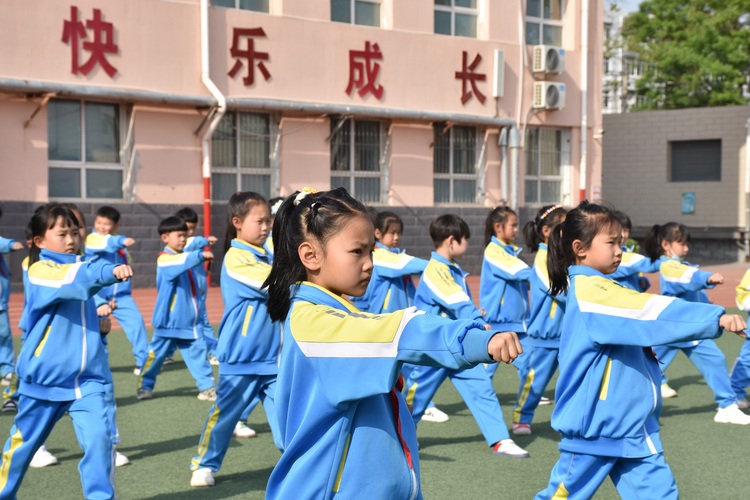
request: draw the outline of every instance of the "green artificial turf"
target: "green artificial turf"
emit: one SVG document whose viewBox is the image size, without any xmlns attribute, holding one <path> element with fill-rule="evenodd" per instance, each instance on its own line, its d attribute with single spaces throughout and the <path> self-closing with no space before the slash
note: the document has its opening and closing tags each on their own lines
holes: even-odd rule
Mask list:
<svg viewBox="0 0 750 500">
<path fill-rule="evenodd" d="M 209 491 L 189 488 L 189 468 L 210 403 L 198 401 L 195 385 L 179 355 L 176 364 L 166 367 L 158 378 L 153 400 L 138 402 L 135 396 L 136 383 L 130 346 L 122 332 L 113 332 L 110 336 L 111 363 L 115 380 L 119 424 L 122 441 L 118 448 L 131 459 L 133 464 L 116 469 L 117 493 L 120 499 L 262 499 L 267 479 L 279 455 L 273 443 L 264 413 L 259 407 L 251 416 L 249 425 L 258 432 L 258 438 L 232 441 L 222 468 L 216 476 L 217 485 Z M 558 435 L 550 428 L 551 406 L 539 407 L 531 436 L 517 437 L 516 442 L 532 454 L 528 460 L 493 457 L 469 411 L 451 384 L 447 381 L 434 398 L 438 407 L 450 415 L 450 421 L 442 424 L 423 422 L 419 427 L 421 478 L 425 499 L 469 499 L 492 498 L 527 499 L 546 486 L 550 471 L 558 457 L 557 445 Z M 679 391 L 679 398 L 665 401 L 662 417 L 662 435 L 667 459 L 673 470 L 683 499 L 718 499 L 747 498 L 739 477 L 743 477 L 748 455 L 747 444 L 750 440 L 750 427 L 713 423 L 715 404 L 710 391 L 688 359 L 680 353 L 669 370 L 670 384 Z M 29 469 L 19 493 L 19 499 L 79 499 L 82 494 L 77 468 L 81 454 L 68 416 L 58 423 L 47 442 L 47 448 L 60 459 L 60 465 L 41 469 Z M 518 385 L 515 368 L 502 365 L 494 379 L 508 425 Z M 729 333 L 717 341 L 732 363 L 743 341 Z M 7 436 L 15 414 L 0 413 L 0 431 Z M 619 497 L 608 479 L 596 497 L 604 499 Z M 552 398 L 555 388 L 551 384 L 546 394 Z"/>
</svg>

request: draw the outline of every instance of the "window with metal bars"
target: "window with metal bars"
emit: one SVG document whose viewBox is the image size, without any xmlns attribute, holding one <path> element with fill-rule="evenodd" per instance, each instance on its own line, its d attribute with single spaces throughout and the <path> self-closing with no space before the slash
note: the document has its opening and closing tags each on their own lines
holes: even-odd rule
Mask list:
<svg viewBox="0 0 750 500">
<path fill-rule="evenodd" d="M 465 204 L 473 204 L 478 202 L 478 198 L 477 131 L 476 127 L 460 126 L 449 126 L 444 123 L 435 123 L 434 128 L 433 161 L 433 172 L 434 202 L 440 204 L 446 203 Z"/>
<path fill-rule="evenodd" d="M 721 181 L 721 154 L 722 142 L 719 138 L 710 140 L 670 141 L 670 182 L 678 182 Z"/>
<path fill-rule="evenodd" d="M 100 103 L 77 100 L 63 100 L 53 99 L 47 104 L 48 128 L 48 197 L 56 199 L 123 199 L 123 176 L 124 168 L 119 154 L 122 140 L 121 105 L 111 103 Z"/>
<path fill-rule="evenodd" d="M 364 203 L 382 203 L 383 171 L 382 160 L 384 140 L 383 124 L 378 121 L 355 120 L 351 118 L 331 117 L 330 151 L 331 165 L 331 188 L 344 187 L 352 195 Z"/>
<path fill-rule="evenodd" d="M 377 27 L 380 27 L 380 0 L 331 0 L 331 20 L 336 22 Z"/>
<path fill-rule="evenodd" d="M 231 195 L 239 191 L 254 191 L 268 198 L 277 194 L 273 188 L 273 179 L 278 173 L 278 169 L 271 165 L 271 148 L 274 124 L 270 115 L 244 112 L 227 112 L 215 130 L 212 140 L 212 199 L 216 201 L 227 201 Z"/>
<path fill-rule="evenodd" d="M 479 0 L 435 0 L 434 9 L 434 33 L 439 34 L 477 38 L 477 30 L 478 8 L 477 4 Z"/>
</svg>

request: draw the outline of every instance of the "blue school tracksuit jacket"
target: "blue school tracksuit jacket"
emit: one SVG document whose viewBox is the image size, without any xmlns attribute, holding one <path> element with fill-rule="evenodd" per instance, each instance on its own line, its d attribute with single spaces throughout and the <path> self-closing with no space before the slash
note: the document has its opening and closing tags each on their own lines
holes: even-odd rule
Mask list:
<svg viewBox="0 0 750 500">
<path fill-rule="evenodd" d="M 93 231 L 86 237 L 85 248 L 85 258 L 92 261 L 101 259 L 111 264 L 118 265 L 125 264 L 130 265 L 132 260 L 124 244 L 126 237 L 121 235 L 102 235 Z M 132 295 L 131 282 L 127 281 L 103 288 L 98 294 L 99 298 L 96 303 L 101 304 L 110 299 L 125 295 Z"/>
<path fill-rule="evenodd" d="M 267 499 L 338 499 L 355 498 L 422 499 L 415 427 L 408 408 L 396 385 L 403 361 L 459 369 L 490 361 L 486 346 L 494 333 L 483 330 L 483 324 L 471 321 L 449 321 L 411 308 L 393 313 L 378 315 L 361 312 L 345 300 L 313 284 L 303 282 L 294 294 L 292 306 L 283 326 L 284 340 L 276 392 L 276 407 L 285 450 L 270 477 L 266 493 Z"/>
<path fill-rule="evenodd" d="M 517 257 L 521 249 L 513 245 L 506 245 L 493 236 L 490 243 L 485 248 L 481 272 L 480 285 L 480 305 L 485 311 L 485 319 L 494 329 L 521 333 L 525 333 L 527 329 L 526 321 L 528 313 L 528 281 L 533 273 L 527 264 Z"/>
<path fill-rule="evenodd" d="M 427 260 L 413 257 L 404 253 L 397 248 L 389 248 L 377 242 L 373 254 L 373 271 L 371 279 L 365 294 L 361 297 L 353 298 L 353 302 L 360 310 L 374 313 L 393 312 L 412 306 L 416 290 L 412 280 L 412 275 L 421 275 L 428 263 Z"/>
<path fill-rule="evenodd" d="M 563 321 L 559 360 L 560 371 L 556 389 L 556 402 L 552 417 L 552 427 L 562 434 L 560 449 L 567 452 L 613 457 L 642 458 L 662 452 L 658 421 L 661 405 L 660 384 L 661 372 L 657 361 L 652 354 L 649 346 L 689 340 L 716 338 L 723 332 L 717 324 L 725 309 L 715 305 L 690 303 L 676 298 L 632 291 L 607 278 L 594 269 L 584 266 L 571 266 L 567 305 Z"/>
<path fill-rule="evenodd" d="M 91 297 L 102 288 L 118 282 L 113 273 L 114 265 L 104 261 L 82 262 L 79 256 L 42 250 L 39 261 L 29 267 L 25 314 L 28 329 L 18 358 L 17 373 L 21 381 L 19 392 L 26 396 L 49 401 L 72 401 L 91 393 L 104 392 L 104 384 L 112 384 L 106 351 L 99 330 L 99 323 L 94 302 Z"/>
<path fill-rule="evenodd" d="M 471 319 L 485 324 L 486 320 L 474 303 L 471 296 L 470 290 L 466 282 L 467 275 L 457 263 L 448 260 L 436 252 L 432 252 L 430 260 L 421 278 L 413 304 L 419 309 L 434 315 L 442 316 L 451 319 Z"/>
<path fill-rule="evenodd" d="M 267 303 L 268 294 L 261 286 L 270 272 L 271 266 L 270 258 L 264 249 L 235 238 L 223 261 L 221 280 L 221 288 L 225 309 L 219 328 L 220 335 L 217 351 L 221 373 L 241 375 L 249 374 L 264 375 L 275 375 L 278 370 L 278 357 L 280 349 L 280 338 L 278 325 L 274 325 L 268 314 Z"/>
<path fill-rule="evenodd" d="M 648 279 L 642 276 L 641 273 L 653 273 L 659 271 L 660 264 L 659 260 L 652 262 L 650 258 L 644 256 L 633 252 L 624 246 L 620 264 L 615 272 L 609 275 L 608 278 L 612 279 L 626 287 L 639 292 L 647 290 L 650 286 Z M 642 281 L 646 288 L 641 287 Z"/>
<path fill-rule="evenodd" d="M 152 321 L 154 328 L 153 336 L 189 340 L 199 339 L 202 334 L 200 319 L 199 291 L 193 269 L 205 261 L 202 250 L 178 253 L 166 246 L 157 259 L 157 272 L 156 276 L 157 296 Z"/>
<path fill-rule="evenodd" d="M 8 254 L 12 252 L 12 246 L 17 242 L 14 240 L 0 237 L 0 311 L 5 311 L 8 307 L 8 303 L 10 295 L 10 275 L 8 267 L 3 256 L 4 254 Z"/>
<path fill-rule="evenodd" d="M 531 304 L 529 324 L 527 330 L 530 345 L 548 348 L 558 348 L 565 308 L 566 300 L 566 295 L 553 296 L 549 295 L 550 285 L 547 264 L 547 244 L 540 244 L 533 266 L 530 280 Z"/>
</svg>

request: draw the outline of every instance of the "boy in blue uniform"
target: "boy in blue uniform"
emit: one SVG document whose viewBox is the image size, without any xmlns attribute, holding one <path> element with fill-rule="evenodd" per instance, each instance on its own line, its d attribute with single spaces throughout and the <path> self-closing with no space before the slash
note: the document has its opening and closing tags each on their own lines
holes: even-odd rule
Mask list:
<svg viewBox="0 0 750 500">
<path fill-rule="evenodd" d="M 187 237 L 187 227 L 183 219 L 173 216 L 160 221 L 159 233 L 166 246 L 157 259 L 157 297 L 152 320 L 154 328 L 152 340 L 149 346 L 147 359 L 138 380 L 137 396 L 139 400 L 151 399 L 157 376 L 170 349 L 174 345 L 180 349 L 188 369 L 195 380 L 199 391 L 198 400 L 215 401 L 216 397 L 212 370 L 207 358 L 206 345 L 202 338 L 199 311 L 199 296 L 193 269 L 214 257 L 211 252 L 199 250 L 184 253 Z"/>
<path fill-rule="evenodd" d="M 98 307 L 107 302 L 113 309 L 113 314 L 120 324 L 132 346 L 136 366 L 134 373 L 138 375 L 147 355 L 148 339 L 143 318 L 141 313 L 132 297 L 131 282 L 123 282 L 105 288 L 100 291 L 95 299 Z M 125 264 L 129 265 L 132 260 L 126 248 L 135 244 L 135 239 L 115 234 L 119 227 L 120 215 L 118 210 L 110 206 L 103 206 L 98 209 L 94 222 L 94 231 L 86 237 L 85 254 L 87 260 L 94 261 L 100 259 L 116 265 Z"/>
<path fill-rule="evenodd" d="M 518 458 L 527 458 L 529 453 L 517 446 L 510 437 L 502 416 L 502 411 L 489 375 L 482 365 L 463 370 L 412 365 L 405 365 L 402 372 L 408 375 L 405 387 L 407 403 L 412 405 L 415 425 L 419 420 L 439 387 L 446 378 L 450 378 L 457 390 L 462 396 L 494 454 Z M 430 224 L 430 235 L 436 247 L 418 285 L 414 302 L 416 307 L 428 313 L 454 319 L 469 319 L 485 324 L 486 330 L 490 328 L 479 309 L 474 305 L 465 279 L 466 275 L 454 259 L 462 257 L 468 249 L 469 226 L 458 216 L 447 214 L 437 218 Z"/>
</svg>

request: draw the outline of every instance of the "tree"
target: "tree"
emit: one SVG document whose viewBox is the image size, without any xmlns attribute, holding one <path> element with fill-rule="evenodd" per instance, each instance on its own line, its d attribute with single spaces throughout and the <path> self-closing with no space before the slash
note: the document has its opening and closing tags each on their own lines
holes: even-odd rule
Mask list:
<svg viewBox="0 0 750 500">
<path fill-rule="evenodd" d="M 747 104 L 748 100 L 743 94 L 743 86 L 750 76 L 750 4 L 747 0 L 646 0 L 641 3 L 639 9 L 626 18 L 623 29 L 626 46 L 643 64 L 644 70 L 637 84 L 637 95 L 645 97 L 642 109 L 666 109 Z"/>
</svg>

